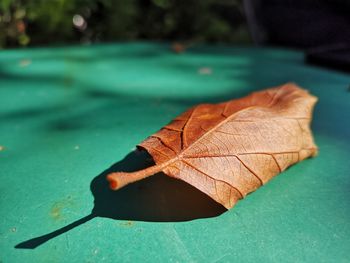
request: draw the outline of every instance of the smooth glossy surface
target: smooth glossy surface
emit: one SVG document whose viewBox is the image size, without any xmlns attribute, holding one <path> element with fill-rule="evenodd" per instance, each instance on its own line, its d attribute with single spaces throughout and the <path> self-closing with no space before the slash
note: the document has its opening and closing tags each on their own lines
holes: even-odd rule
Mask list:
<svg viewBox="0 0 350 263">
<path fill-rule="evenodd" d="M 108 44 L 89 47 L 46 48 L 0 51 L 0 262 L 67 262 L 71 261 L 100 262 L 122 261 L 127 262 L 230 262 L 236 261 L 295 262 L 345 262 L 349 259 L 350 235 L 350 165 L 348 160 L 350 151 L 350 125 L 347 119 L 350 112 L 350 92 L 347 91 L 350 79 L 347 75 L 304 65 L 302 53 L 273 49 L 258 49 L 215 46 L 195 47 L 180 55 L 172 53 L 167 44 L 138 43 L 134 44 Z M 249 196 L 227 212 L 200 193 L 183 183 L 158 175 L 114 193 L 110 191 L 102 173 L 113 164 L 112 170 L 134 170 L 146 165 L 148 157 L 131 152 L 134 146 L 190 106 L 202 102 L 217 102 L 239 97 L 252 91 L 288 82 L 296 82 L 320 98 L 314 112 L 313 131 L 320 150 L 319 156 L 292 167 Z M 20 247 L 37 247 L 32 250 L 13 248 Z"/>
</svg>

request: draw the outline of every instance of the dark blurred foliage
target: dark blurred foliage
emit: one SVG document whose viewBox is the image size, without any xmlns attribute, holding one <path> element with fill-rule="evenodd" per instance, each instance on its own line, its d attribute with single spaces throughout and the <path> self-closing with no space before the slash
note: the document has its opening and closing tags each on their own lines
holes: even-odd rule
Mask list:
<svg viewBox="0 0 350 263">
<path fill-rule="evenodd" d="M 5 47 L 67 43 L 88 43 L 102 41 L 147 39 L 192 42 L 204 41 L 213 42 L 245 43 L 250 41 L 250 39 L 244 17 L 242 0 L 113 0 L 0 0 L 0 47 Z"/>
<path fill-rule="evenodd" d="M 303 49 L 329 45 L 349 45 L 350 41 L 350 0 L 253 0 L 245 0 L 247 17 L 254 40 L 257 44 L 285 46 L 294 47 Z M 247 8 L 247 2 L 250 8 Z"/>
</svg>

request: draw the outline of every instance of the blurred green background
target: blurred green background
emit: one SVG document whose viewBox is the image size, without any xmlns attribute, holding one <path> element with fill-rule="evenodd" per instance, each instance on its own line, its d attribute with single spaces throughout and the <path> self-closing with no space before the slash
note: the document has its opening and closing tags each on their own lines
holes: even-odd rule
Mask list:
<svg viewBox="0 0 350 263">
<path fill-rule="evenodd" d="M 0 48 L 24 46 L 56 45 L 70 43 L 82 43 L 86 44 L 103 41 L 121 40 L 125 41 L 136 40 L 157 40 L 182 41 L 186 43 L 199 42 L 249 43 L 250 39 L 244 16 L 242 0 L 125 0 L 37 0 L 33 1 L 17 0 L 0 0 Z"/>
</svg>

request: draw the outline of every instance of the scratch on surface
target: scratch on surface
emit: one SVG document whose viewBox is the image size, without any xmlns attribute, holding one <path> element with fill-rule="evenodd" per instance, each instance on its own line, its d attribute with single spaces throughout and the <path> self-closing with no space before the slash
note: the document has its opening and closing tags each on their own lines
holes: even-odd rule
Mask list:
<svg viewBox="0 0 350 263">
<path fill-rule="evenodd" d="M 227 253 L 223 255 L 211 262 L 211 263 L 215 263 L 218 262 L 223 259 L 227 256 L 228 256 L 232 255 L 229 253 Z"/>
<path fill-rule="evenodd" d="M 175 241 L 174 244 L 177 248 L 177 251 L 178 249 L 180 255 L 183 253 L 186 259 L 184 260 L 187 262 L 195 262 L 188 250 L 186 246 L 183 242 L 177 231 L 174 227 L 173 225 L 168 229 L 172 232 L 168 234 L 173 237 L 174 241 Z"/>
<path fill-rule="evenodd" d="M 66 244 L 68 250 L 70 246 L 69 244 L 69 240 L 67 232 L 65 236 L 66 238 Z"/>
</svg>

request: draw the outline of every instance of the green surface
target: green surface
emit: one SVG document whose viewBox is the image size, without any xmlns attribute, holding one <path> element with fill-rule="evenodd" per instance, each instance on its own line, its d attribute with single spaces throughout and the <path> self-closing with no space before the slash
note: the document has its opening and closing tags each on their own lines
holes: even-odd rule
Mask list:
<svg viewBox="0 0 350 263">
<path fill-rule="evenodd" d="M 195 47 L 180 55 L 170 52 L 166 44 L 139 43 L 135 44 L 110 44 L 87 47 L 48 48 L 1 51 L 0 58 L 0 144 L 3 148 L 0 152 L 0 228 L 0 262 L 244 262 L 349 262 L 350 236 L 350 178 L 349 149 L 350 124 L 348 118 L 350 107 L 349 76 L 304 65 L 302 53 L 292 51 L 211 46 Z M 146 165 L 146 157 L 130 153 L 136 144 L 190 106 L 200 102 L 218 102 L 241 96 L 251 91 L 294 80 L 320 98 L 314 113 L 313 129 L 320 152 L 319 156 L 294 166 L 240 202 L 231 210 L 222 214 L 223 210 L 205 196 L 184 183 L 158 175 L 116 192 L 109 191 L 106 187 L 103 171 L 127 155 L 127 159 L 114 165 L 112 169 L 131 170 Z M 211 74 L 198 74 L 201 67 L 211 67 Z M 41 244 L 34 249 L 22 249 L 13 247 L 32 247 Z M 51 232 L 69 225 L 57 232 Z"/>
</svg>

